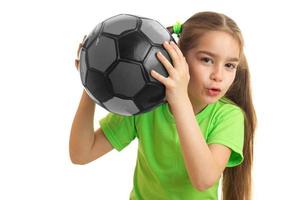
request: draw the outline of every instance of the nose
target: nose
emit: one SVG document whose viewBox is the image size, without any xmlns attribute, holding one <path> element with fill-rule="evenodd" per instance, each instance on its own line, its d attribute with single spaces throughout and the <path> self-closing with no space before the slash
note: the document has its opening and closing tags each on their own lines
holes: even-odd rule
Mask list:
<svg viewBox="0 0 300 200">
<path fill-rule="evenodd" d="M 223 70 L 222 66 L 218 65 L 219 66 L 214 66 L 214 67 L 211 73 L 211 77 L 210 78 L 215 81 L 218 82 L 222 81 L 223 79 Z"/>
</svg>

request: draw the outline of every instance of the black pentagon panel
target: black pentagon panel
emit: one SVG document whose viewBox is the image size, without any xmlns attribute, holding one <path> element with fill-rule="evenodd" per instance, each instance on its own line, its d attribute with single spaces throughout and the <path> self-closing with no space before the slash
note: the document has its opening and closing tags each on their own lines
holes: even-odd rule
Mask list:
<svg viewBox="0 0 300 200">
<path fill-rule="evenodd" d="M 103 73 L 97 71 L 91 70 L 89 70 L 87 76 L 87 88 L 93 96 L 101 102 L 107 101 L 108 100 L 112 98 L 113 96 L 111 87 L 112 88 L 108 81 L 105 79 L 107 79 L 104 75 Z"/>
<path fill-rule="evenodd" d="M 142 24 L 140 29 L 153 43 L 157 44 L 161 44 L 165 41 L 170 41 L 171 39 L 171 37 L 169 33 L 159 22 L 149 19 L 144 19 L 143 17 L 142 22 Z"/>
<path fill-rule="evenodd" d="M 165 87 L 162 85 L 160 85 L 148 83 L 145 86 L 135 97 L 135 102 L 138 107 L 140 107 L 140 109 L 145 111 L 145 112 L 156 106 L 160 103 L 164 102 L 165 98 Z"/>
<path fill-rule="evenodd" d="M 150 79 L 150 81 L 158 83 L 161 83 L 155 79 L 151 76 L 150 72 L 152 69 L 156 71 L 165 77 L 168 77 L 168 74 L 162 63 L 159 61 L 156 55 L 156 53 L 160 51 L 172 64 L 170 56 L 168 54 L 164 49 L 156 47 L 152 47 L 150 51 L 145 59 L 143 64 L 149 75 Z"/>
<path fill-rule="evenodd" d="M 132 100 L 127 100 L 121 99 L 117 97 L 114 97 L 108 101 L 103 103 L 106 108 L 111 112 L 123 115 L 129 116 L 135 114 L 139 112 L 139 110 Z"/>
<path fill-rule="evenodd" d="M 86 51 L 83 49 L 82 48 L 80 55 L 80 63 L 79 67 L 81 80 L 83 85 L 86 86 L 86 78 L 87 72 L 88 68 L 87 70 L 86 59 Z"/>
<path fill-rule="evenodd" d="M 147 53 L 151 47 L 150 43 L 148 43 L 146 39 L 138 32 L 134 32 L 127 34 L 119 39 L 119 49 L 120 57 L 124 59 L 131 59 L 137 61 L 142 61 L 145 57 Z"/>
<path fill-rule="evenodd" d="M 105 21 L 104 24 L 103 32 L 116 35 L 119 35 L 126 31 L 132 30 L 136 28 L 137 24 L 137 18 L 133 16 L 122 14 L 117 16 L 116 16 Z"/>
<path fill-rule="evenodd" d="M 143 76 L 143 72 L 140 65 L 126 62 L 119 62 L 117 65 L 109 75 L 109 78 L 112 84 L 114 94 L 118 95 L 117 94 L 125 96 L 129 98 L 131 98 L 143 88 L 145 84 L 145 81 Z"/>
<path fill-rule="evenodd" d="M 101 35 L 101 36 L 96 39 L 92 45 L 88 48 L 87 52 L 87 56 L 89 67 L 95 69 L 99 71 L 104 72 L 110 67 L 112 63 L 116 60 L 117 56 L 116 48 L 114 40 L 112 39 Z"/>
<path fill-rule="evenodd" d="M 89 34 L 84 42 L 83 46 L 86 48 L 88 48 L 93 42 L 100 34 L 101 29 L 102 25 L 102 23 L 99 23 Z"/>
</svg>

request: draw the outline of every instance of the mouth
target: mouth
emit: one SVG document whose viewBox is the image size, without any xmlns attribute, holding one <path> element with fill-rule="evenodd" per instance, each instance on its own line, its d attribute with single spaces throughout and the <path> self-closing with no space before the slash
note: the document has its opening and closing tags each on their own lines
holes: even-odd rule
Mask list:
<svg viewBox="0 0 300 200">
<path fill-rule="evenodd" d="M 221 93 L 221 89 L 219 88 L 208 88 L 207 91 L 208 91 L 208 95 L 211 96 L 217 96 Z"/>
</svg>

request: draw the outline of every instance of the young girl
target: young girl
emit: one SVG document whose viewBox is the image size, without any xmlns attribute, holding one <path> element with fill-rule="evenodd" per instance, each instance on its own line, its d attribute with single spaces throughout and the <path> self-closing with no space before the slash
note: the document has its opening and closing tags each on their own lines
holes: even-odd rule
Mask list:
<svg viewBox="0 0 300 200">
<path fill-rule="evenodd" d="M 251 95 L 248 66 L 243 50 L 243 40 L 240 30 L 233 20 L 222 14 L 211 12 L 201 12 L 195 14 L 183 24 L 179 39 L 178 44 L 165 42 L 163 45 L 173 60 L 172 64 L 160 53 L 156 54 L 170 75 L 166 78 L 154 71 L 150 71 L 152 76 L 165 85 L 167 102 L 146 113 L 134 116 L 122 116 L 110 113 L 100 121 L 100 128 L 94 131 L 93 123 L 95 104 L 84 91 L 72 125 L 70 140 L 70 156 L 73 163 L 80 164 L 86 164 L 100 157 L 115 148 L 120 151 L 136 138 L 138 138 L 138 154 L 134 177 L 134 185 L 129 199 L 164 200 L 180 199 L 188 200 L 217 199 L 219 180 L 223 174 L 222 196 L 226 200 L 247 200 L 251 198 L 251 173 L 253 157 L 253 139 L 256 121 L 256 117 Z"/>
</svg>

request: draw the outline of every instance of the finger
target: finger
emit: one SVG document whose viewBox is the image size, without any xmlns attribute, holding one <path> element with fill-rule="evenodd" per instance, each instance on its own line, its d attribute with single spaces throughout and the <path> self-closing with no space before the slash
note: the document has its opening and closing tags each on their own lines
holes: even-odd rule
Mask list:
<svg viewBox="0 0 300 200">
<path fill-rule="evenodd" d="M 80 42 L 77 50 L 77 57 L 79 57 L 80 51 L 83 46 L 84 43 L 86 38 L 87 38 L 87 35 L 84 35 L 84 36 L 81 43 Z"/>
<path fill-rule="evenodd" d="M 164 42 L 163 45 L 165 49 L 166 49 L 170 56 L 173 62 L 174 63 L 178 62 L 178 55 L 175 50 L 168 42 Z M 175 68 L 175 63 L 174 66 Z"/>
<path fill-rule="evenodd" d="M 77 59 L 75 59 L 75 66 L 78 71 L 79 65 L 79 60 Z"/>
<path fill-rule="evenodd" d="M 178 45 L 175 44 L 175 42 L 171 41 L 170 44 L 175 50 L 177 54 L 181 57 L 184 57 L 182 53 L 182 52 L 178 46 Z"/>
<path fill-rule="evenodd" d="M 87 35 L 84 35 L 82 42 L 83 44 L 85 40 L 87 36 Z"/>
<path fill-rule="evenodd" d="M 160 82 L 165 85 L 166 82 L 168 78 L 165 77 L 154 70 L 150 70 L 152 71 L 150 72 L 152 77 L 153 77 Z"/>
<path fill-rule="evenodd" d="M 182 69 L 187 67 L 184 66 L 187 66 L 186 59 L 183 54 L 179 47 L 178 46 L 175 42 L 171 41 L 170 44 L 174 49 L 178 55 L 180 62 L 181 63 L 175 66 L 178 66 L 178 70 L 180 68 Z"/>
<path fill-rule="evenodd" d="M 166 57 L 160 52 L 158 52 L 157 55 L 159 60 L 163 65 L 167 71 L 169 73 L 167 74 L 172 74 L 174 69 L 173 65 L 172 65 Z"/>
<path fill-rule="evenodd" d="M 77 58 L 79 58 L 80 52 L 83 45 L 81 44 L 83 43 L 80 43 L 77 50 Z"/>
</svg>

